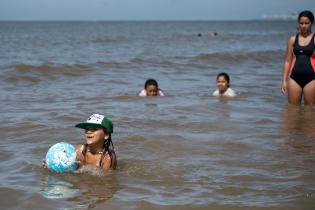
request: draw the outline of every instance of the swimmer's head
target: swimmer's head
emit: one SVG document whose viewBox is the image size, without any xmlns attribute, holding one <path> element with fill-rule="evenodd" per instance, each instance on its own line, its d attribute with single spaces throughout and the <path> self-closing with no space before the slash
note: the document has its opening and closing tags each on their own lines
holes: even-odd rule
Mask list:
<svg viewBox="0 0 315 210">
<path fill-rule="evenodd" d="M 299 22 L 301 19 L 301 18 L 305 17 L 309 19 L 309 20 L 313 25 L 314 21 L 314 16 L 312 12 L 307 10 L 303 11 L 299 14 L 298 19 Z"/>
<path fill-rule="evenodd" d="M 158 94 L 158 92 L 159 90 L 157 81 L 153 79 L 148 79 L 145 83 L 144 87 L 146 91 L 147 96 L 157 96 Z"/>
<path fill-rule="evenodd" d="M 218 74 L 216 79 L 216 83 L 220 93 L 224 93 L 230 86 L 230 79 L 228 74 L 224 72 L 222 72 Z"/>
</svg>

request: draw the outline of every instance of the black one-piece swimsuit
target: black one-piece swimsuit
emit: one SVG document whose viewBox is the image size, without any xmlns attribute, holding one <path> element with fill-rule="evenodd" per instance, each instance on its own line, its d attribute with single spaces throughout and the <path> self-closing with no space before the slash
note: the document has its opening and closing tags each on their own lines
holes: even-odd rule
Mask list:
<svg viewBox="0 0 315 210">
<path fill-rule="evenodd" d="M 296 82 L 297 82 L 302 89 L 310 82 L 315 79 L 315 57 L 314 53 L 315 49 L 314 38 L 315 34 L 314 33 L 309 44 L 305 46 L 300 46 L 298 42 L 298 37 L 299 35 L 297 33 L 293 47 L 293 52 L 295 56 L 295 60 L 292 66 L 290 77 Z"/>
</svg>

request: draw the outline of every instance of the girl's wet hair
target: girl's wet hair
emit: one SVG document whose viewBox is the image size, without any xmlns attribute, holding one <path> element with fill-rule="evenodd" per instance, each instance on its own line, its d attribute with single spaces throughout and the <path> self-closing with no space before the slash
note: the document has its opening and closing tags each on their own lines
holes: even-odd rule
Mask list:
<svg viewBox="0 0 315 210">
<path fill-rule="evenodd" d="M 222 72 L 218 74 L 216 79 L 218 80 L 219 77 L 223 76 L 228 83 L 230 83 L 230 78 L 228 74 L 224 72 Z"/>
<path fill-rule="evenodd" d="M 158 84 L 156 80 L 154 79 L 148 79 L 145 83 L 144 88 L 146 89 L 148 86 L 153 85 L 157 87 L 158 89 Z"/>
<path fill-rule="evenodd" d="M 300 12 L 300 13 L 298 17 L 298 20 L 302 19 L 300 18 L 302 17 L 306 17 L 312 22 L 310 23 L 314 23 L 314 16 L 312 12 L 308 10 L 307 10 Z"/>
<path fill-rule="evenodd" d="M 103 164 L 103 160 L 106 153 L 107 151 L 109 155 L 111 160 L 110 165 L 111 168 L 112 166 L 112 162 L 113 158 L 112 155 L 113 157 L 112 151 L 114 151 L 114 146 L 111 138 L 111 134 L 109 134 L 109 138 L 105 141 L 103 146 L 103 150 L 100 160 L 100 166 L 104 165 Z M 111 151 L 110 146 L 112 146 L 112 150 Z"/>
</svg>

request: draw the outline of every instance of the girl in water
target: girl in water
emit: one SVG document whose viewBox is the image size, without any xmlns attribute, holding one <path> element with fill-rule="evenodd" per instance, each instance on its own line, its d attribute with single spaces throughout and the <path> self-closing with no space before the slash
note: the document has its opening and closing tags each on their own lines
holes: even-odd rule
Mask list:
<svg viewBox="0 0 315 210">
<path fill-rule="evenodd" d="M 157 81 L 153 79 L 149 79 L 145 82 L 144 89 L 137 95 L 140 96 L 165 96 L 165 94 L 159 89 Z"/>
<path fill-rule="evenodd" d="M 76 146 L 77 153 L 77 157 L 79 168 L 84 165 L 90 165 L 97 166 L 104 169 L 115 169 L 117 164 L 117 160 L 112 141 L 111 136 L 113 132 L 113 125 L 111 121 L 102 115 L 98 114 L 93 114 L 84 122 L 75 125 L 75 127 L 81 128 L 85 130 L 84 132 L 85 138 L 85 143 L 80 145 Z"/>
<path fill-rule="evenodd" d="M 76 146 L 76 161 L 78 165 L 77 169 L 79 169 L 84 165 L 90 165 L 99 167 L 103 169 L 115 169 L 117 164 L 117 160 L 112 141 L 111 136 L 113 132 L 113 125 L 111 121 L 102 115 L 98 114 L 93 114 L 84 122 L 75 125 L 75 127 L 81 128 L 85 130 L 84 134 L 85 138 L 85 143 Z M 46 159 L 43 162 L 43 167 L 48 169 Z"/>
<path fill-rule="evenodd" d="M 304 96 L 304 105 L 310 105 L 315 104 L 315 54 L 314 56 L 315 46 L 314 34 L 312 31 L 312 26 L 314 22 L 314 16 L 312 12 L 308 11 L 302 11 L 298 17 L 299 29 L 297 34 L 290 37 L 287 44 L 286 54 L 283 67 L 282 86 L 282 92 L 284 95 L 288 92 L 288 102 L 297 105 L 301 104 L 302 96 Z"/>
<path fill-rule="evenodd" d="M 230 87 L 230 78 L 228 74 L 224 72 L 222 72 L 218 74 L 216 80 L 216 84 L 218 88 L 218 89 L 214 91 L 212 95 L 215 96 L 225 96 L 232 97 L 236 96 L 236 93 Z"/>
</svg>

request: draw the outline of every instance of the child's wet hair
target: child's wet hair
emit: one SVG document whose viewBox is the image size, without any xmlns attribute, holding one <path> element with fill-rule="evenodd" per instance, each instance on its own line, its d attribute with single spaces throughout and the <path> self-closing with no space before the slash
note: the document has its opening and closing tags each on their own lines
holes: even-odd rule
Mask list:
<svg viewBox="0 0 315 210">
<path fill-rule="evenodd" d="M 218 80 L 219 77 L 223 76 L 228 83 L 230 83 L 230 78 L 228 74 L 224 72 L 222 72 L 218 74 L 216 79 Z"/>
<path fill-rule="evenodd" d="M 144 88 L 146 89 L 148 86 L 153 85 L 157 87 L 158 89 L 158 84 L 156 80 L 154 79 L 148 79 L 145 83 Z"/>
</svg>

